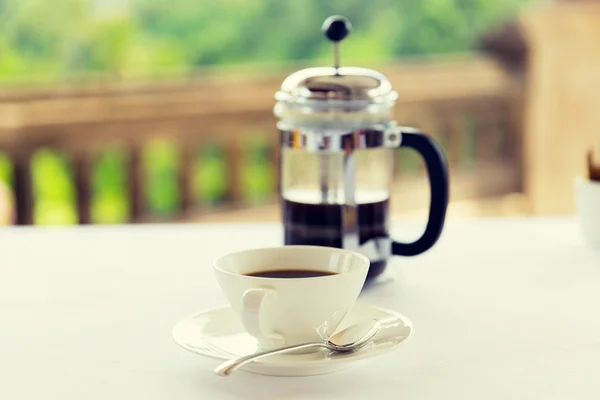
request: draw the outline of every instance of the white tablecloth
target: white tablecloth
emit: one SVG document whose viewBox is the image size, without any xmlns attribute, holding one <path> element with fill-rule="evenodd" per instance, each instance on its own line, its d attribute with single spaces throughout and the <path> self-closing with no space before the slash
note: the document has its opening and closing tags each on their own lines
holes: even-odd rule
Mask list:
<svg viewBox="0 0 600 400">
<path fill-rule="evenodd" d="M 240 373 L 224 379 L 211 373 L 216 362 L 184 351 L 171 340 L 171 329 L 177 321 L 191 313 L 226 303 L 211 272 L 212 259 L 231 250 L 281 244 L 280 225 L 151 225 L 118 227 L 36 228 L 11 228 L 0 230 L 0 400 L 137 399 L 151 400 L 250 399 L 489 399 L 600 399 L 600 253 L 583 245 L 576 221 L 567 217 L 450 222 L 436 248 L 415 258 L 395 258 L 390 267 L 390 278 L 363 291 L 360 301 L 398 310 L 413 320 L 416 333 L 408 343 L 380 358 L 368 360 L 337 374 L 304 378 L 279 378 Z M 394 232 L 408 232 L 397 222 Z"/>
</svg>

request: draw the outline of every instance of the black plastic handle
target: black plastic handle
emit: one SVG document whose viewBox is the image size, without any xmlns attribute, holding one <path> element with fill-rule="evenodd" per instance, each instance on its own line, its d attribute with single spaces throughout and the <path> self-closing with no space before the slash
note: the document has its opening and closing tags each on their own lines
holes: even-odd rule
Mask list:
<svg viewBox="0 0 600 400">
<path fill-rule="evenodd" d="M 424 232 L 420 238 L 411 243 L 402 243 L 393 241 L 391 250 L 393 255 L 412 256 L 420 254 L 431 248 L 438 240 L 443 230 L 449 198 L 449 182 L 447 162 L 443 152 L 437 143 L 426 134 L 414 131 L 405 132 L 400 129 L 401 137 L 400 147 L 407 147 L 416 150 L 424 159 L 429 178 L 431 197 L 428 221 Z"/>
</svg>

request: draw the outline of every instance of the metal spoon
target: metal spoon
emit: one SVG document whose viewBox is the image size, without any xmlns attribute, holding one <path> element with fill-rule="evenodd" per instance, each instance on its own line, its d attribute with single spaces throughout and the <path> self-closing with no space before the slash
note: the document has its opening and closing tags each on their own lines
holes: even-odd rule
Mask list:
<svg viewBox="0 0 600 400">
<path fill-rule="evenodd" d="M 236 370 L 245 365 L 268 356 L 290 352 L 296 350 L 323 347 L 333 351 L 344 352 L 348 352 L 357 350 L 366 346 L 380 329 L 380 323 L 376 320 L 368 320 L 351 326 L 333 335 L 328 341 L 307 343 L 289 346 L 267 351 L 256 353 L 225 361 L 213 370 L 216 374 L 222 376 L 228 376 Z"/>
</svg>

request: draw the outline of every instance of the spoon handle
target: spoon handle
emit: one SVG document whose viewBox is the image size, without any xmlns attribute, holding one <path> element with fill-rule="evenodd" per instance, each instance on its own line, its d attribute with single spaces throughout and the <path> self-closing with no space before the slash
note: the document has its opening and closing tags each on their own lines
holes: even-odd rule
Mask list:
<svg viewBox="0 0 600 400">
<path fill-rule="evenodd" d="M 215 368 L 214 371 L 217 375 L 223 376 L 227 376 L 239 368 L 247 364 L 268 356 L 281 354 L 296 350 L 323 347 L 328 348 L 330 347 L 327 342 L 315 342 L 311 343 L 307 343 L 289 346 L 267 351 L 256 353 L 225 361 Z"/>
</svg>

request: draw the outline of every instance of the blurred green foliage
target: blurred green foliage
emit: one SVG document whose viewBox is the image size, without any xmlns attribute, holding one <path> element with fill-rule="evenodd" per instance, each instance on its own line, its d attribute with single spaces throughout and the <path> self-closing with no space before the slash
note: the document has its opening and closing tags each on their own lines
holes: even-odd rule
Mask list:
<svg viewBox="0 0 600 400">
<path fill-rule="evenodd" d="M 76 192 L 69 161 L 67 155 L 43 148 L 33 153 L 31 170 L 34 201 L 34 223 L 40 225 L 71 224 L 78 224 L 78 215 L 76 205 Z"/>
<path fill-rule="evenodd" d="M 130 203 L 128 179 L 127 175 L 129 159 L 125 149 L 117 147 L 103 150 L 94 161 L 92 168 L 92 188 L 91 211 L 91 219 L 93 223 L 110 224 L 127 222 L 130 216 Z"/>
<path fill-rule="evenodd" d="M 11 161 L 5 153 L 0 152 L 0 182 L 5 183 L 8 187 L 12 187 L 13 184 L 14 174 L 13 166 Z"/>
<path fill-rule="evenodd" d="M 167 216 L 175 214 L 179 209 L 181 202 L 181 193 L 179 173 L 180 166 L 178 149 L 172 142 L 163 140 L 153 140 L 145 145 L 143 151 L 143 160 L 142 162 L 144 173 L 145 200 L 151 214 L 162 216 Z"/>
<path fill-rule="evenodd" d="M 230 178 L 230 170 L 223 149 L 216 143 L 203 145 L 194 160 L 192 174 L 194 195 L 198 203 L 202 205 L 214 205 L 225 199 L 229 188 Z"/>
<path fill-rule="evenodd" d="M 250 134 L 247 135 L 244 156 L 242 161 L 241 178 L 241 188 L 243 199 L 250 204 L 259 204 L 271 198 L 276 188 L 276 176 L 270 152 L 269 143 L 266 139 L 258 134 Z"/>
<path fill-rule="evenodd" d="M 328 15 L 341 14 L 351 19 L 355 32 L 343 44 L 343 61 L 347 64 L 368 64 L 409 55 L 460 52 L 473 49 L 480 33 L 512 15 L 526 0 L 421 0 L 417 1 L 379 0 L 304 0 L 298 1 L 260 0 L 0 0 L 0 79 L 9 80 L 33 78 L 55 80 L 68 80 L 92 73 L 99 73 L 118 78 L 147 77 L 168 73 L 182 74 L 207 65 L 275 62 L 312 59 L 330 63 L 331 47 L 320 32 L 320 24 Z"/>
</svg>

